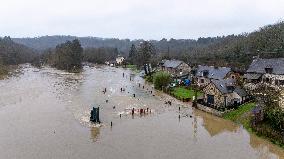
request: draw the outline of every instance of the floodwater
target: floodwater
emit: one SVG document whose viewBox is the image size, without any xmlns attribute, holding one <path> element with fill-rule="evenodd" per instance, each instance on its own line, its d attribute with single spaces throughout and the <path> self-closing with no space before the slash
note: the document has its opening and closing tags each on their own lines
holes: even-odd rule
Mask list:
<svg viewBox="0 0 284 159">
<path fill-rule="evenodd" d="M 284 150 L 266 141 L 248 133 L 245 129 L 231 122 L 191 108 L 190 104 L 181 103 L 166 95 L 156 92 L 139 77 L 135 76 L 128 70 L 103 66 L 85 67 L 83 72 L 79 74 L 70 74 L 47 67 L 39 70 L 28 65 L 22 65 L 16 74 L 7 79 L 0 81 L 0 158 L 9 159 L 67 158 L 82 159 L 88 158 L 105 159 L 180 159 L 188 158 L 197 159 L 251 159 L 284 158 Z M 89 112 L 93 106 L 100 106 L 100 113 L 101 125 L 96 125 L 89 122 Z M 131 116 L 131 108 L 149 108 L 149 111 L 141 115 L 135 111 L 135 116 Z M 164 103 L 168 100 L 172 101 L 172 106 Z M 120 88 L 126 89 L 121 93 Z M 129 76 L 133 76 L 130 82 Z M 181 106 L 181 112 L 177 108 Z M 111 128 L 110 122 L 114 123 Z M 106 93 L 102 92 L 106 88 Z"/>
</svg>

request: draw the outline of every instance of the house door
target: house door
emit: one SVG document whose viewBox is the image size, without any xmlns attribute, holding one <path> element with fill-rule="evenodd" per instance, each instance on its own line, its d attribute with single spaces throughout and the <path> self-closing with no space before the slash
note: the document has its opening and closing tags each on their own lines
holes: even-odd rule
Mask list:
<svg viewBox="0 0 284 159">
<path fill-rule="evenodd" d="M 207 95 L 207 103 L 210 104 L 214 105 L 214 96 L 212 95 Z"/>
</svg>

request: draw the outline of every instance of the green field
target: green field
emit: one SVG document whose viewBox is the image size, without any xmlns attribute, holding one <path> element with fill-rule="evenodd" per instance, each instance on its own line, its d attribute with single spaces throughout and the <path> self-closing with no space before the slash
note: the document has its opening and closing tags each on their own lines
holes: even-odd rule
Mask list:
<svg viewBox="0 0 284 159">
<path fill-rule="evenodd" d="M 183 87 L 176 87 L 174 88 L 173 88 L 172 92 L 174 95 L 175 96 L 179 99 L 185 98 L 189 98 L 192 99 L 192 98 L 195 94 L 194 90 L 192 89 L 187 89 Z M 202 96 L 202 92 L 198 91 L 197 90 L 197 94 L 198 98 L 200 96 Z"/>
</svg>

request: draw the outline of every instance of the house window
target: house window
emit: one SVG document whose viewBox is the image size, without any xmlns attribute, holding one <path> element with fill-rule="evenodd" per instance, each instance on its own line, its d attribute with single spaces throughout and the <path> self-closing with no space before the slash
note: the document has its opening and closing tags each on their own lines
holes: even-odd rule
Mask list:
<svg viewBox="0 0 284 159">
<path fill-rule="evenodd" d="M 267 68 L 265 68 L 265 72 L 269 74 L 271 74 L 273 72 L 273 68 L 269 67 Z"/>
<path fill-rule="evenodd" d="M 202 79 L 201 78 L 200 83 L 204 83 L 204 79 Z"/>
<path fill-rule="evenodd" d="M 214 105 L 214 96 L 212 95 L 207 94 L 207 103 L 213 105 Z"/>
<path fill-rule="evenodd" d="M 269 78 L 265 78 L 265 82 L 268 83 L 270 83 L 270 79 Z"/>
</svg>

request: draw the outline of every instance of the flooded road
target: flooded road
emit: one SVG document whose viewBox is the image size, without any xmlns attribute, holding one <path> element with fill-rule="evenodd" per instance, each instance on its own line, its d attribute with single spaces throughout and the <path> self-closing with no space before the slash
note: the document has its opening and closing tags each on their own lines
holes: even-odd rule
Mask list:
<svg viewBox="0 0 284 159">
<path fill-rule="evenodd" d="M 189 104 L 184 104 L 153 90 L 151 86 L 144 84 L 143 80 L 139 77 L 132 75 L 132 81 L 129 80 L 130 74 L 129 70 L 99 66 L 92 68 L 86 66 L 81 74 L 71 74 L 49 68 L 37 69 L 25 64 L 20 69 L 20 73 L 0 82 L 0 158 L 20 158 L 27 159 L 50 158 L 76 158 L 117 159 L 182 159 L 186 158 L 201 159 L 249 159 L 284 158 L 284 150 L 275 146 L 264 140 L 250 134 L 243 128 L 230 122 L 191 108 Z M 101 126 L 95 125 L 89 122 L 89 113 L 93 106 L 100 106 L 100 112 Z M 132 108 L 150 108 L 152 113 L 136 114 L 132 117 L 130 113 Z M 168 99 L 174 104 L 170 105 L 165 104 Z M 182 107 L 180 113 L 178 107 Z M 112 121 L 113 127 L 109 126 Z M 121 76 L 125 72 L 125 77 Z M 106 93 L 102 92 L 106 88 Z M 125 91 L 121 92 L 122 87 Z"/>
</svg>

